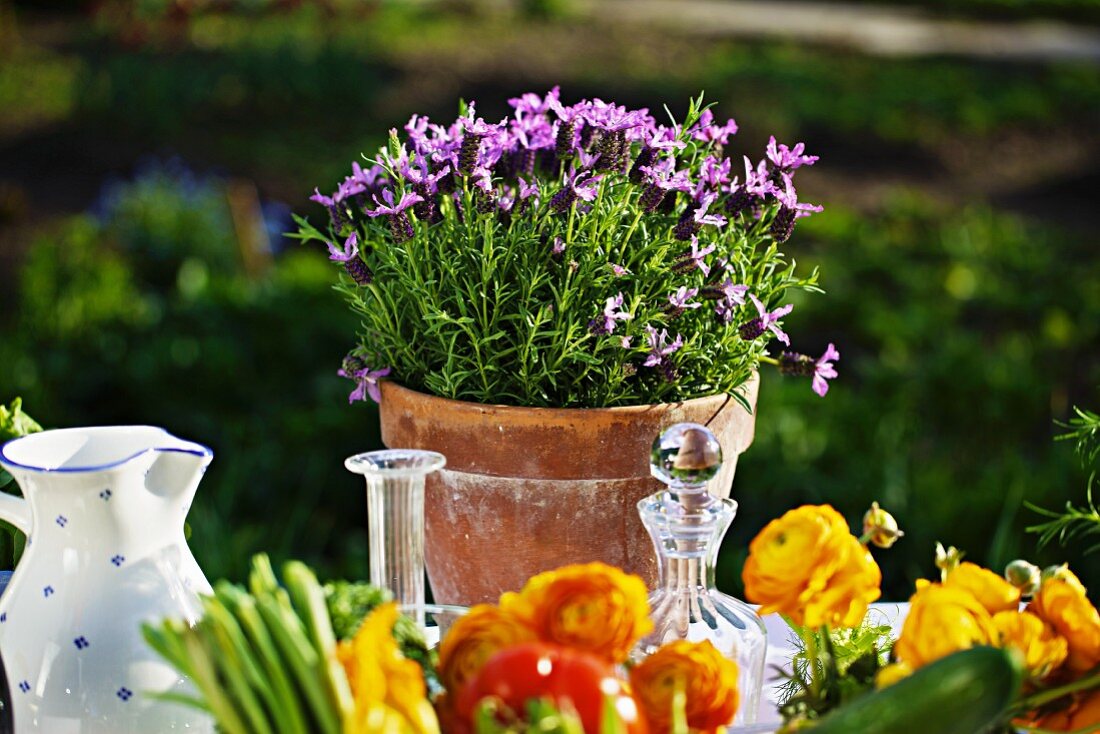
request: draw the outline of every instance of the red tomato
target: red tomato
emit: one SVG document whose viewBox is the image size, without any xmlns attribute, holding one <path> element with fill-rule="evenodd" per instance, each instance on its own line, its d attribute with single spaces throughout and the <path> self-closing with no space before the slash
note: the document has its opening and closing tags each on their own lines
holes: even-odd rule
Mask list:
<svg viewBox="0 0 1100 734">
<path fill-rule="evenodd" d="M 628 734 L 646 734 L 646 725 L 638 707 L 625 688 L 625 683 L 616 676 L 612 666 L 589 653 L 537 642 L 521 644 L 501 651 L 492 656 L 473 679 L 469 681 L 456 700 L 457 715 L 471 722 L 478 702 L 487 697 L 496 697 L 517 714 L 522 716 L 528 699 L 547 698 L 559 705 L 567 701 L 578 714 L 587 734 L 598 734 L 605 697 L 611 698 Z"/>
</svg>

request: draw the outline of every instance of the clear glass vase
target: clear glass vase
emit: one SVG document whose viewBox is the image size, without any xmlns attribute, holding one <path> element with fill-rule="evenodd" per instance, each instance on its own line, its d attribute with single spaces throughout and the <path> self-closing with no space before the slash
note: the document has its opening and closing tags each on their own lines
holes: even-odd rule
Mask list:
<svg viewBox="0 0 1100 734">
<path fill-rule="evenodd" d="M 767 642 L 764 624 L 752 606 L 719 591 L 715 584 L 715 565 L 719 546 L 735 515 L 737 503 L 730 499 L 717 499 L 706 490 L 706 483 L 717 474 L 721 464 L 721 447 L 712 432 L 697 424 L 677 424 L 663 433 L 654 444 L 651 465 L 652 474 L 669 487 L 638 502 L 640 516 L 654 542 L 659 562 L 659 584 L 649 597 L 654 631 L 640 642 L 638 652 L 643 656 L 654 652 L 660 645 L 674 640 L 711 641 L 720 652 L 738 664 L 741 703 L 734 724 L 750 724 L 756 722 L 764 680 Z"/>
<path fill-rule="evenodd" d="M 371 584 L 389 589 L 400 606 L 422 629 L 425 625 L 424 505 L 425 477 L 445 466 L 445 457 L 437 452 L 399 449 L 363 453 L 348 458 L 345 463 L 347 470 L 365 476 L 367 491 L 369 534 L 370 579 Z"/>
</svg>

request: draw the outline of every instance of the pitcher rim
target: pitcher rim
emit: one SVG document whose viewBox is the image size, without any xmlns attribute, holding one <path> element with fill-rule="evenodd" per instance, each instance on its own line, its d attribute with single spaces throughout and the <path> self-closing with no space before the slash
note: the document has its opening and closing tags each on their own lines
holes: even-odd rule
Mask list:
<svg viewBox="0 0 1100 734">
<path fill-rule="evenodd" d="M 213 450 L 206 445 L 178 437 L 161 427 L 143 424 L 133 425 L 101 426 L 86 428 L 67 428 L 51 429 L 11 439 L 0 445 L 0 465 L 27 471 L 43 473 L 61 473 L 70 474 L 87 473 L 112 469 L 123 465 L 151 451 L 160 452 L 183 453 L 203 458 L 208 463 L 213 459 Z M 197 449 L 177 447 L 148 447 L 116 461 L 95 465 L 71 467 L 58 467 L 52 468 L 25 464 L 12 460 L 7 454 L 8 448 L 14 444 L 47 433 L 54 433 L 88 431 L 101 431 L 110 429 L 151 429 L 159 432 L 168 437 L 194 445 Z"/>
</svg>

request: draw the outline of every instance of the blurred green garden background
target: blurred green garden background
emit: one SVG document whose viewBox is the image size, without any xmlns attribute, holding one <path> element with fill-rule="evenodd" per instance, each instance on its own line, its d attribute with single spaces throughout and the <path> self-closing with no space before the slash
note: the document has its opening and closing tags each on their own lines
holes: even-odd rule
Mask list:
<svg viewBox="0 0 1100 734">
<path fill-rule="evenodd" d="M 874 499 L 895 513 L 907 533 L 902 542 L 880 555 L 888 598 L 906 598 L 915 578 L 932 575 L 934 541 L 955 545 L 995 568 L 1020 555 L 1045 564 L 1066 558 L 1094 585 L 1100 574 L 1078 549 L 1038 549 L 1023 527 L 1041 520 L 1023 501 L 1051 508 L 1083 500 L 1086 479 L 1067 445 L 1051 441 L 1074 405 L 1100 407 L 1100 246 L 1093 221 L 1100 181 L 1100 64 L 1096 55 L 1051 53 L 1004 58 L 978 53 L 869 54 L 843 45 L 778 34 L 728 36 L 675 22 L 690 0 L 664 2 L 669 24 L 631 16 L 630 5 L 562 0 L 403 2 L 379 0 L 283 0 L 0 1 L 0 401 L 22 394 L 26 410 L 45 426 L 138 422 L 157 424 L 213 447 L 217 456 L 191 509 L 192 547 L 209 577 L 242 576 L 253 551 L 305 558 L 329 576 L 366 577 L 365 501 L 360 480 L 342 469 L 344 456 L 380 446 L 374 405 L 347 405 L 348 386 L 335 375 L 356 326 L 337 294 L 325 255 L 282 238 L 293 213 L 322 216 L 306 199 L 315 185 L 329 191 L 361 152 L 371 152 L 415 111 L 444 119 L 460 97 L 477 100 L 486 118 L 505 116 L 508 97 L 561 84 L 565 100 L 596 96 L 679 113 L 700 89 L 741 126 L 730 153 L 759 155 L 770 134 L 822 157 L 801 179 L 800 192 L 827 210 L 801 223 L 787 249 L 798 261 L 821 267 L 827 296 L 809 296 L 785 326 L 811 354 L 833 341 L 841 351 L 841 377 L 822 401 L 802 382 L 764 375 L 755 445 L 741 460 L 733 492 L 742 505 L 720 560 L 719 586 L 736 593 L 746 544 L 767 520 L 802 502 L 830 502 L 855 523 Z M 1064 28 L 1086 39 L 1100 37 L 1100 2 L 1064 0 L 908 1 L 896 11 L 964 29 Z"/>
</svg>

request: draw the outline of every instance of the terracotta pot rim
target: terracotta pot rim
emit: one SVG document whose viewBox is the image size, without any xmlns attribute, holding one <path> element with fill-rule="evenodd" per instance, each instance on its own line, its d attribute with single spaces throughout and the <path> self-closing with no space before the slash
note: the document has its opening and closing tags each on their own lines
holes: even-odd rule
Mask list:
<svg viewBox="0 0 1100 734">
<path fill-rule="evenodd" d="M 382 384 L 387 386 L 392 390 L 400 390 L 426 402 L 435 402 L 448 411 L 468 411 L 480 413 L 491 411 L 495 414 L 535 413 L 547 418 L 557 417 L 574 419 L 583 415 L 628 416 L 634 414 L 644 414 L 656 411 L 667 411 L 669 407 L 720 403 L 720 408 L 735 398 L 724 392 L 677 402 L 631 405 L 600 408 L 562 408 L 531 406 L 521 406 L 492 403 L 481 403 L 447 398 L 409 388 L 396 381 L 383 379 Z M 752 377 L 742 385 L 749 385 L 758 379 L 758 373 L 754 373 Z M 750 415 L 756 411 L 750 410 Z"/>
</svg>

